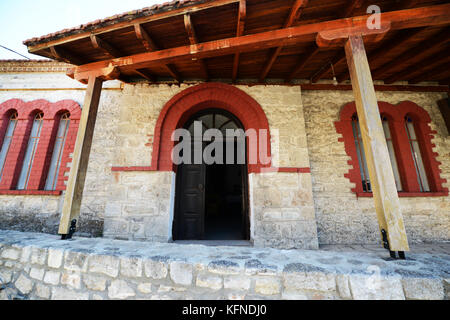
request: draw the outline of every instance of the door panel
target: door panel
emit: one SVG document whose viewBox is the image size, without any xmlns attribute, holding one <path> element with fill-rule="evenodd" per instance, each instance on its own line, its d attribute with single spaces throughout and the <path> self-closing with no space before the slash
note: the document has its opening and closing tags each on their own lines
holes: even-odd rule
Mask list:
<svg viewBox="0 0 450 320">
<path fill-rule="evenodd" d="M 205 183 L 205 165 L 180 165 L 177 172 L 181 175 L 177 192 L 180 195 L 177 202 L 177 210 L 178 240 L 189 240 L 204 239 L 204 221 L 205 199 L 204 189 Z"/>
</svg>

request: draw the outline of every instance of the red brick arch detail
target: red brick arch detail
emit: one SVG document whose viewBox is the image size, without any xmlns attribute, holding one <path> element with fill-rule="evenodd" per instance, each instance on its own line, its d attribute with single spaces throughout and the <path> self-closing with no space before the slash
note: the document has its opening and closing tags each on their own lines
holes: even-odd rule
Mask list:
<svg viewBox="0 0 450 320">
<path fill-rule="evenodd" d="M 437 196 L 448 195 L 448 189 L 444 188 L 442 184 L 448 182 L 440 177 L 441 170 L 438 168 L 441 163 L 436 160 L 438 153 L 433 152 L 434 145 L 431 140 L 437 132 L 430 129 L 431 119 L 427 111 L 411 101 L 404 101 L 396 105 L 381 101 L 378 103 L 380 114 L 384 115 L 389 119 L 390 129 L 395 150 L 404 192 L 400 192 L 399 196 L 405 197 L 410 196 Z M 342 135 L 338 142 L 344 142 L 346 153 L 352 158 L 348 162 L 351 168 L 345 177 L 355 184 L 355 188 L 351 188 L 357 195 L 362 196 L 372 195 L 372 193 L 364 193 L 362 187 L 359 163 L 357 157 L 357 153 L 353 135 L 352 122 L 352 118 L 356 113 L 356 106 L 354 101 L 343 106 L 340 113 L 340 121 L 335 122 L 335 126 L 338 133 Z M 416 132 L 421 150 L 424 163 L 428 176 L 430 187 L 432 192 L 428 193 L 421 193 L 417 180 L 417 175 L 415 169 L 406 131 L 404 128 L 404 120 L 407 115 L 411 116 L 415 123 Z"/>
<path fill-rule="evenodd" d="M 257 130 L 266 129 L 268 133 L 267 144 L 261 147 L 265 149 L 260 151 L 264 154 L 271 156 L 270 136 L 269 125 L 267 118 L 261 106 L 251 97 L 246 93 L 239 89 L 230 85 L 219 83 L 207 83 L 194 86 L 183 91 L 176 95 L 166 103 L 160 114 L 155 127 L 154 136 L 151 169 L 159 171 L 175 171 L 175 167 L 171 160 L 171 154 L 174 143 L 171 139 L 172 132 L 176 129 L 182 127 L 189 118 L 196 113 L 202 110 L 210 108 L 217 108 L 227 110 L 238 118 L 244 127 L 244 130 L 253 129 Z M 262 168 L 270 168 L 271 164 L 266 165 L 260 164 L 249 164 L 248 169 L 250 173 L 260 172 Z"/>
<path fill-rule="evenodd" d="M 70 161 L 70 155 L 73 151 L 77 134 L 81 112 L 81 107 L 75 100 L 62 100 L 54 103 L 41 99 L 26 102 L 20 99 L 10 99 L 0 104 L 0 145 L 2 142 L 8 125 L 10 112 L 13 110 L 18 113 L 18 121 L 10 148 L 7 156 L 2 179 L 0 182 L 0 193 L 9 193 L 6 191 L 14 189 L 21 169 L 22 163 L 31 129 L 34 115 L 39 111 L 44 113 L 44 123 L 41 132 L 39 143 L 33 163 L 32 170 L 27 190 L 19 191 L 13 194 L 20 194 L 33 193 L 33 191 L 42 190 L 44 186 L 56 134 L 60 114 L 66 111 L 70 112 L 70 122 L 69 129 L 61 161 L 60 171 L 59 171 L 56 191 L 61 191 L 65 189 L 64 178 L 64 173 L 71 169 L 66 166 Z"/>
</svg>

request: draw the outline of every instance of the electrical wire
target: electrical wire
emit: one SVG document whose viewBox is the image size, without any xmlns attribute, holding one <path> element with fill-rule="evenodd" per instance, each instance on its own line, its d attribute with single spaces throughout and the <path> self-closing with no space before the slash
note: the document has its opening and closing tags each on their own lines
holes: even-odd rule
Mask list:
<svg viewBox="0 0 450 320">
<path fill-rule="evenodd" d="M 16 54 L 20 55 L 20 56 L 25 58 L 29 60 L 31 60 L 31 59 L 17 52 L 2 45 L 0 45 L 0 47 L 1 47 Z"/>
</svg>

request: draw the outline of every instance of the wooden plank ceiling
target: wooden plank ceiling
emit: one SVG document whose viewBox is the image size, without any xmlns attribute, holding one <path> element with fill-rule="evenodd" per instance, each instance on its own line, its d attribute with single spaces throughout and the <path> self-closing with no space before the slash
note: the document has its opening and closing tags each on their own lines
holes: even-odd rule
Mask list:
<svg viewBox="0 0 450 320">
<path fill-rule="evenodd" d="M 438 0 L 308 0 L 198 0 L 181 3 L 177 1 L 167 4 L 148 16 L 137 14 L 129 19 L 118 19 L 94 23 L 83 28 L 69 30 L 24 42 L 31 53 L 76 65 L 80 65 L 152 51 L 156 51 L 285 28 L 357 16 L 365 15 L 368 6 L 376 4 L 385 12 L 443 4 L 450 1 Z M 269 83 L 274 82 L 293 83 L 306 79 L 312 83 L 333 78 L 333 71 L 339 82 L 347 81 L 349 77 L 343 46 L 317 47 L 315 35 L 307 35 L 300 39 L 296 44 L 233 54 L 194 60 L 184 58 L 170 64 L 159 64 L 143 69 L 123 71 L 120 79 L 127 82 L 144 81 L 155 82 L 201 80 L 213 81 Z M 450 80 L 450 25 L 445 25 L 390 31 L 379 41 L 366 41 L 366 48 L 374 80 L 384 80 L 387 84 L 399 81 L 408 81 L 413 84 L 425 81 L 434 81 L 447 85 Z"/>
</svg>

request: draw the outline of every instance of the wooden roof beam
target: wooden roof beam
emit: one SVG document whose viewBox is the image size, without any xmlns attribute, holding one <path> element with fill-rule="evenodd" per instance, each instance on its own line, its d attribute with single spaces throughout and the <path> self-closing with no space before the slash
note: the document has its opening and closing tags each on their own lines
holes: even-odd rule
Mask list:
<svg viewBox="0 0 450 320">
<path fill-rule="evenodd" d="M 404 43 L 408 41 L 418 33 L 423 30 L 415 30 L 413 31 L 409 31 L 403 34 L 400 39 L 395 38 L 390 40 L 374 51 L 368 54 L 368 58 L 370 63 L 372 63 L 380 57 L 385 55 L 389 51 L 396 47 L 402 47 Z M 397 10 L 408 9 L 414 7 L 420 0 L 404 0 L 399 4 L 395 3 L 392 9 L 396 6 Z M 364 1 L 353 1 L 351 5 L 348 10 L 352 12 L 346 12 L 346 16 L 349 16 L 353 14 L 354 10 L 361 7 Z M 342 72 L 337 75 L 337 81 L 340 83 L 350 78 L 350 76 L 347 68 Z M 396 32 L 396 34 L 400 35 L 400 32 Z"/>
<path fill-rule="evenodd" d="M 154 76 L 146 69 L 138 69 L 134 71 L 136 72 L 135 73 L 147 80 L 151 82 L 156 82 L 156 80 Z"/>
<path fill-rule="evenodd" d="M 354 13 L 357 9 L 361 8 L 364 2 L 364 0 L 352 0 L 350 5 L 347 8 L 342 16 L 344 18 L 348 17 L 352 17 Z"/>
<path fill-rule="evenodd" d="M 409 77 L 408 81 L 410 84 L 414 84 L 431 79 L 433 78 L 437 80 L 441 79 L 441 77 L 449 77 L 450 75 L 450 63 L 447 58 L 443 61 L 441 61 L 433 66 L 433 68 L 425 70 L 420 70 L 420 72 L 418 73 L 411 74 L 411 77 Z"/>
<path fill-rule="evenodd" d="M 395 83 L 393 82 L 400 80 L 405 80 L 413 78 L 418 75 L 423 74 L 432 69 L 436 66 L 439 65 L 445 64 L 450 62 L 449 48 L 447 50 L 443 50 L 437 55 L 432 55 L 425 58 L 417 62 L 413 65 L 400 72 L 397 72 L 392 75 L 383 81 L 387 84 Z"/>
<path fill-rule="evenodd" d="M 123 56 L 121 52 L 106 41 L 97 36 L 92 34 L 90 37 L 91 41 L 92 44 L 94 48 L 99 49 L 113 58 L 118 58 L 122 56 Z"/>
<path fill-rule="evenodd" d="M 293 70 L 285 80 L 285 84 L 291 82 L 294 78 L 306 65 L 320 50 L 320 48 L 315 44 L 313 44 L 306 52 L 301 55 L 299 59 L 299 63 L 295 66 Z"/>
<path fill-rule="evenodd" d="M 174 66 L 170 64 L 167 64 L 165 65 L 166 69 L 171 76 L 173 78 L 177 81 L 181 83 L 182 81 L 182 79 L 180 75 L 177 71 L 175 67 L 176 66 Z"/>
<path fill-rule="evenodd" d="M 434 36 L 421 42 L 413 48 L 407 51 L 399 56 L 395 59 L 381 66 L 374 71 L 372 73 L 374 79 L 381 79 L 385 73 L 390 72 L 397 70 L 404 64 L 410 61 L 418 60 L 429 55 L 442 45 L 450 41 L 450 39 L 448 36 L 450 29 L 446 28 Z"/>
<path fill-rule="evenodd" d="M 183 7 L 179 7 L 181 5 L 176 4 L 179 8 L 175 8 L 147 16 L 137 18 L 131 21 L 126 21 L 115 23 L 117 24 L 99 27 L 93 31 L 85 31 L 78 34 L 71 35 L 63 38 L 28 46 L 28 52 L 33 53 L 48 48 L 51 46 L 55 46 L 70 42 L 89 38 L 91 34 L 99 35 L 113 31 L 120 30 L 134 25 L 135 24 L 144 24 L 153 21 L 157 21 L 169 18 L 183 15 L 187 12 L 192 13 L 234 4 L 241 0 L 216 0 L 214 1 L 208 1 Z"/>
<path fill-rule="evenodd" d="M 163 64 L 172 63 L 185 59 L 200 58 L 205 58 L 229 55 L 238 52 L 249 52 L 278 46 L 295 44 L 308 35 L 314 35 L 325 30 L 342 30 L 350 25 L 359 29 L 366 24 L 369 15 L 359 17 L 347 18 L 337 20 L 301 25 L 289 28 L 269 31 L 239 37 L 235 37 L 202 43 L 195 46 L 189 45 L 152 52 L 142 53 L 116 59 L 111 59 L 87 64 L 76 68 L 75 76 L 78 80 L 83 79 L 91 72 L 112 65 L 118 67 L 124 72 Z M 427 7 L 381 13 L 381 20 L 391 23 L 391 29 L 396 30 L 435 25 L 444 25 L 450 23 L 450 4 L 441 4 Z"/>
<path fill-rule="evenodd" d="M 237 24 L 237 28 L 236 37 L 240 37 L 244 35 L 245 30 L 246 14 L 246 0 L 240 0 L 239 5 L 239 12 Z M 232 75 L 232 82 L 235 83 L 237 78 L 239 64 L 240 54 L 238 51 L 234 56 Z"/>
<path fill-rule="evenodd" d="M 379 47 L 371 51 L 368 55 L 368 59 L 371 65 L 378 60 L 386 55 L 386 53 L 396 48 L 401 48 L 409 41 L 413 38 L 421 33 L 425 29 L 421 28 L 420 29 L 406 30 L 401 31 L 396 33 L 399 34 L 399 37 L 395 37 L 382 43 Z M 347 69 L 337 75 L 337 79 L 339 83 L 349 79 L 349 74 Z"/>
<path fill-rule="evenodd" d="M 159 50 L 158 46 L 157 46 L 149 35 L 145 30 L 140 24 L 135 24 L 134 26 L 135 34 L 138 40 L 140 40 L 140 41 L 147 51 L 155 51 Z"/>
<path fill-rule="evenodd" d="M 187 32 L 189 40 L 191 44 L 192 45 L 196 45 L 199 43 L 197 35 L 195 31 L 195 28 L 191 18 L 191 15 L 188 13 L 184 15 L 184 20 L 185 28 Z M 200 59 L 198 61 L 202 72 L 204 76 L 204 77 L 207 81 L 209 77 L 208 69 L 204 60 Z"/>
<path fill-rule="evenodd" d="M 66 63 L 78 65 L 82 65 L 83 63 L 81 57 L 66 49 L 59 47 L 57 47 L 53 46 L 49 48 L 50 50 L 50 55 L 55 59 Z"/>
<path fill-rule="evenodd" d="M 296 0 L 290 11 L 289 15 L 287 19 L 284 24 L 284 28 L 288 28 L 292 26 L 294 22 L 298 20 L 303 10 L 307 5 L 309 0 Z M 267 76 L 280 53 L 283 48 L 281 45 L 273 50 L 270 57 L 266 63 L 259 78 L 259 82 L 263 82 Z"/>
<path fill-rule="evenodd" d="M 150 52 L 159 51 L 159 48 L 153 40 L 145 29 L 139 24 L 134 24 L 134 28 L 137 39 L 141 41 L 142 45 L 146 48 L 146 50 Z M 179 74 L 174 66 L 166 64 L 164 66 L 167 71 L 177 82 L 181 82 L 182 80 Z M 146 68 L 136 69 L 136 72 L 148 80 L 153 82 L 152 77 L 148 72 L 141 72 Z"/>
</svg>

